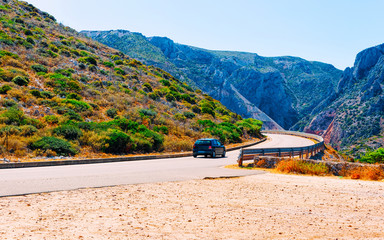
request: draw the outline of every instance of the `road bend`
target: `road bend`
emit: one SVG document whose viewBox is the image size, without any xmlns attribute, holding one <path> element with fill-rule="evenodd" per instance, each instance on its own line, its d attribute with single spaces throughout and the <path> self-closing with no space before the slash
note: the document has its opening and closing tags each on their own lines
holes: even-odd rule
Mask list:
<svg viewBox="0 0 384 240">
<path fill-rule="evenodd" d="M 235 164 L 240 151 L 227 152 L 226 158 L 209 158 L 199 157 L 197 158 L 189 157 L 162 159 L 139 161 L 107 163 L 61 166 L 29 168 L 0 169 L 0 196 L 22 195 L 36 193 L 79 189 L 83 188 L 102 187 L 119 185 L 149 183 L 201 179 L 207 177 L 229 177 L 262 174 L 263 171 L 238 170 L 223 168 L 226 165 Z M 313 145 L 313 141 L 304 138 L 288 135 L 272 134 L 268 134 L 268 140 L 251 148 L 301 147 L 306 146 Z"/>
</svg>

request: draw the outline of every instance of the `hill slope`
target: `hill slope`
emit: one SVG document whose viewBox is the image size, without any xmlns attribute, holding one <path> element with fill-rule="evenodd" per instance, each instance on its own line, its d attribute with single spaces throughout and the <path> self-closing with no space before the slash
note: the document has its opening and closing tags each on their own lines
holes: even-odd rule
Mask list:
<svg viewBox="0 0 384 240">
<path fill-rule="evenodd" d="M 358 156 L 359 152 L 384 146 L 383 132 L 384 126 L 384 95 L 383 91 L 384 81 L 384 44 L 369 48 L 357 54 L 354 66 L 345 70 L 341 79 L 340 79 L 336 93 L 324 100 L 324 104 L 328 107 L 311 117 L 310 118 L 310 125 L 305 127 L 305 131 L 318 133 L 323 135 L 327 141 L 334 145 L 336 148 L 345 150 L 349 153 Z"/>
<path fill-rule="evenodd" d="M 325 97 L 334 93 L 342 72 L 331 65 L 317 62 L 311 62 L 295 57 L 262 57 L 253 53 L 214 51 L 178 44 L 167 38 L 161 37 L 151 37 L 147 38 L 141 34 L 122 30 L 115 30 L 111 31 L 82 31 L 83 34 L 107 45 L 120 50 L 135 58 L 168 71 L 184 81 L 195 85 L 211 96 L 219 100 L 231 110 L 246 117 L 256 117 L 264 120 L 264 127 L 272 129 L 290 128 L 322 102 Z M 316 95 L 312 92 L 316 88 Z"/>
<path fill-rule="evenodd" d="M 261 122 L 253 119 L 243 120 L 236 114 L 229 111 L 218 101 L 193 89 L 168 73 L 158 68 L 146 65 L 116 50 L 84 37 L 74 30 L 57 23 L 54 17 L 24 2 L 14 0 L 0 1 L 0 106 L 0 141 L 2 154 L 20 157 L 42 155 L 66 155 L 94 153 L 119 153 L 171 151 L 190 150 L 194 139 L 201 137 L 214 136 L 226 143 L 240 141 L 251 136 L 260 136 Z"/>
</svg>

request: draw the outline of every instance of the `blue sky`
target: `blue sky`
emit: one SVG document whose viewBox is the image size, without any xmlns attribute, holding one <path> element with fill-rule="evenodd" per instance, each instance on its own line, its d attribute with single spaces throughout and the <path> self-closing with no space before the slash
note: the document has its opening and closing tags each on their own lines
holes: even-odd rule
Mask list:
<svg viewBox="0 0 384 240">
<path fill-rule="evenodd" d="M 384 1 L 380 0 L 269 0 L 181 0 L 36 0 L 26 1 L 55 16 L 58 21 L 77 30 L 100 30 L 123 29 L 142 33 L 147 36 L 166 36 L 178 43 L 214 50 L 227 50 L 253 52 L 263 56 L 297 56 L 309 60 L 327 62 L 340 69 L 353 65 L 356 54 L 363 49 L 384 43 L 384 32 L 382 26 L 384 22 Z"/>
</svg>

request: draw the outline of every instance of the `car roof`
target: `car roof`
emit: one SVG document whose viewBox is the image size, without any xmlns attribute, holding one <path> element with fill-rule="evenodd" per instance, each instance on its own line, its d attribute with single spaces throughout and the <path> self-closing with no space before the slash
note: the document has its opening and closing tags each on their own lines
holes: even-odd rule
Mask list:
<svg viewBox="0 0 384 240">
<path fill-rule="evenodd" d="M 218 139 L 210 138 L 204 138 L 200 139 L 197 140 L 216 140 Z"/>
</svg>

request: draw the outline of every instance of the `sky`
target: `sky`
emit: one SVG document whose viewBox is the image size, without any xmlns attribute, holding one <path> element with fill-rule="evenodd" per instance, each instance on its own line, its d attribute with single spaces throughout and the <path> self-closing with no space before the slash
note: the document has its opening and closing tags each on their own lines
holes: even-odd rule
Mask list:
<svg viewBox="0 0 384 240">
<path fill-rule="evenodd" d="M 239 51 L 256 53 L 262 56 L 296 56 L 312 61 L 318 61 L 329 63 L 342 70 L 353 65 L 357 53 L 369 47 L 384 43 L 384 33 L 382 26 L 384 22 L 384 1 L 379 0 L 233 0 L 102 0 L 28 0 L 26 1 L 54 16 L 58 22 L 77 30 L 109 30 L 122 29 L 141 33 L 146 36 L 160 36 L 167 37 L 178 43 L 213 50 L 220 50 Z"/>
</svg>

